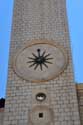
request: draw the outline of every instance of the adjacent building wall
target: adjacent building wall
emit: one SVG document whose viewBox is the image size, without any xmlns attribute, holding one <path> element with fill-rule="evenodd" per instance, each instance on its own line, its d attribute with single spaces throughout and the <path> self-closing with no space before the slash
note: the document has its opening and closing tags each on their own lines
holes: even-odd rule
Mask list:
<svg viewBox="0 0 83 125">
<path fill-rule="evenodd" d="M 76 85 L 77 89 L 77 93 L 79 106 L 80 115 L 81 125 L 83 125 L 83 84 L 78 84 L 80 85 Z"/>
</svg>

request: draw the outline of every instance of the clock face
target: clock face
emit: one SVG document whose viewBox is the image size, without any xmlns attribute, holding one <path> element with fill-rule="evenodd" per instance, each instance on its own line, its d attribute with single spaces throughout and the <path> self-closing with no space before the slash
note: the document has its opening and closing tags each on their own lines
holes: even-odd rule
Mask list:
<svg viewBox="0 0 83 125">
<path fill-rule="evenodd" d="M 52 41 L 42 40 L 33 40 L 30 44 L 26 46 L 17 53 L 14 59 L 14 66 L 13 64 L 14 70 L 17 74 L 17 75 L 26 80 L 28 80 L 32 82 L 43 82 L 53 79 L 57 76 L 63 71 L 67 64 L 67 57 L 66 53 L 64 49 L 60 47 L 55 45 Z"/>
</svg>

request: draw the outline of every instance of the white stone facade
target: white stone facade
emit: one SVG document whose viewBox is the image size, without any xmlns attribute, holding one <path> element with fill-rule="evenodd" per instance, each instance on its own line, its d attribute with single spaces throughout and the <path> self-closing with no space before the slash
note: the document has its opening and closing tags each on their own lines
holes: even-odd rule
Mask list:
<svg viewBox="0 0 83 125">
<path fill-rule="evenodd" d="M 72 65 L 72 59 L 70 47 L 70 42 L 68 28 L 66 12 L 66 0 L 15 0 L 12 31 L 11 38 L 10 54 L 9 65 L 8 81 L 7 88 L 7 92 L 5 110 L 4 125 L 29 125 L 29 114 L 34 102 L 32 101 L 33 91 L 37 89 L 47 89 L 49 97 L 50 97 L 50 107 L 52 110 L 54 115 L 53 116 L 53 124 L 56 125 L 80 125 L 78 106 L 77 100 L 76 91 L 73 74 Z M 13 58 L 17 51 L 26 44 L 28 40 L 29 41 L 33 39 L 42 39 L 53 40 L 58 44 L 66 49 L 69 58 L 68 59 L 68 65 L 66 69 L 66 70 L 55 79 L 45 83 L 32 83 L 28 81 L 24 80 L 17 76 L 12 67 Z"/>
</svg>

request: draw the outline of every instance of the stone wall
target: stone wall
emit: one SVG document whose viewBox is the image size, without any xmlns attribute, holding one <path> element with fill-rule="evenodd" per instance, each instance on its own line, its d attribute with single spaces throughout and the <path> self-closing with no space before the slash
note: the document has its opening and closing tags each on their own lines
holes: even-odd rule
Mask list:
<svg viewBox="0 0 83 125">
<path fill-rule="evenodd" d="M 79 84 L 77 85 L 76 86 L 77 92 L 78 102 L 79 106 L 78 104 L 79 108 L 80 114 L 81 125 L 83 125 L 83 84 Z M 4 113 L 4 109 L 2 107 L 0 110 L 0 125 L 3 125 Z"/>
<path fill-rule="evenodd" d="M 10 52 L 9 67 L 8 79 L 7 90 L 6 102 L 5 109 L 5 114 L 4 125 L 25 125 L 29 124 L 29 118 L 30 112 L 28 111 L 32 110 L 32 106 L 34 102 L 32 96 L 33 98 L 33 91 L 42 89 L 47 89 L 50 99 L 50 107 L 54 113 L 53 117 L 54 125 L 80 125 L 79 115 L 78 106 L 77 100 L 76 89 L 74 81 L 72 66 L 72 62 L 70 44 L 69 34 L 68 29 L 68 25 L 66 13 L 66 5 L 65 0 L 15 0 L 14 11 L 13 22 L 11 40 Z M 24 80 L 17 76 L 12 67 L 13 58 L 18 50 L 26 44 L 33 39 L 43 39 L 54 40 L 55 44 L 59 44 L 59 45 L 64 47 L 67 52 L 68 58 L 68 65 L 65 71 L 62 73 L 55 79 L 45 83 L 34 83 L 34 84 L 28 81 Z"/>
<path fill-rule="evenodd" d="M 0 110 L 0 125 L 3 125 L 4 113 L 4 109 L 2 107 Z"/>
<path fill-rule="evenodd" d="M 81 125 L 83 124 L 83 84 L 78 84 L 80 85 L 76 85 L 77 90 L 77 94 L 79 107 L 80 115 Z M 3 125 L 4 113 L 4 109 L 2 107 L 0 110 L 0 125 Z"/>
</svg>

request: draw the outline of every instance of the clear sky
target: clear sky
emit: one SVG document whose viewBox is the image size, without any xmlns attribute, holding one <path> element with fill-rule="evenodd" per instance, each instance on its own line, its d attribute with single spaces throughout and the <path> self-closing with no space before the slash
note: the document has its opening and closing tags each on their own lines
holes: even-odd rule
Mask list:
<svg viewBox="0 0 83 125">
<path fill-rule="evenodd" d="M 71 45 L 73 57 L 74 70 L 75 82 L 78 83 L 83 83 L 83 36 L 82 38 L 83 34 L 83 0 L 67 0 L 67 8 L 68 16 L 69 26 L 71 41 Z M 8 63 L 9 46 L 10 42 L 10 35 L 12 19 L 13 4 L 13 0 L 1 0 L 0 3 L 0 99 L 1 97 L 5 97 L 6 88 L 7 80 Z"/>
</svg>

